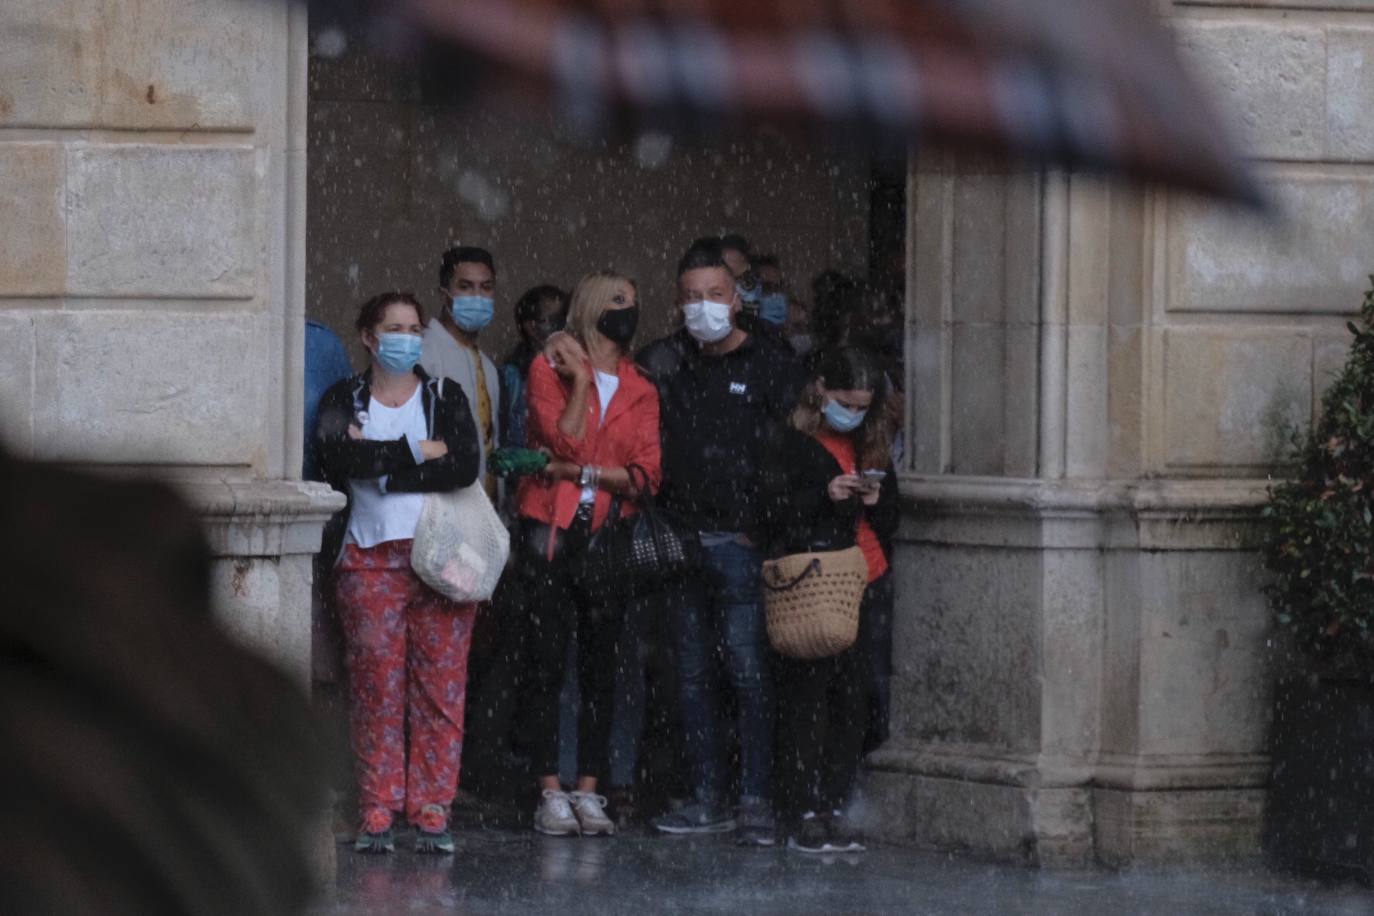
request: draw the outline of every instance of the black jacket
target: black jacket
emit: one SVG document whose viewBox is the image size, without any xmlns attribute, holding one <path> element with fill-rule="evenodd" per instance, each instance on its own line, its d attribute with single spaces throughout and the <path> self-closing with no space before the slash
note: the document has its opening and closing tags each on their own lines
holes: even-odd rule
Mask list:
<svg viewBox="0 0 1374 916">
<path fill-rule="evenodd" d="M 327 481 L 337 490 L 349 495 L 348 480 L 388 477 L 387 492 L 442 492 L 468 486 L 476 481 L 481 463 L 477 433 L 462 386 L 448 379 L 430 377 L 417 365 L 414 371 L 422 383 L 421 399 L 426 418 L 427 438 L 443 440 L 449 452 L 442 458 L 417 464 L 409 444 L 403 437 L 392 441 L 355 440 L 348 436 L 348 428 L 369 405 L 371 369 L 330 386 L 321 400 L 316 435 L 318 460 Z M 326 533 L 324 549 L 329 550 L 344 527 L 335 522 Z M 336 518 L 346 521 L 348 508 Z"/>
<path fill-rule="evenodd" d="M 636 359 L 659 390 L 664 479 L 659 501 L 698 530 L 755 533 L 759 522 L 757 508 L 758 476 L 770 426 L 791 412 L 805 380 L 799 363 L 788 347 L 768 338 L 752 334 L 737 349 L 719 356 L 706 356 L 685 329 L 647 346 Z"/>
<path fill-rule="evenodd" d="M 791 553 L 844 549 L 855 545 L 857 524 L 863 513 L 890 556 L 890 541 L 900 520 L 896 474 L 889 460 L 880 488 L 878 502 L 873 507 L 865 506 L 857 496 L 838 503 L 829 498 L 828 484 L 845 471 L 820 441 L 784 423 L 773 425 L 769 438 L 768 457 L 761 475 L 760 511 L 763 522 L 764 551 L 771 557 Z"/>
</svg>

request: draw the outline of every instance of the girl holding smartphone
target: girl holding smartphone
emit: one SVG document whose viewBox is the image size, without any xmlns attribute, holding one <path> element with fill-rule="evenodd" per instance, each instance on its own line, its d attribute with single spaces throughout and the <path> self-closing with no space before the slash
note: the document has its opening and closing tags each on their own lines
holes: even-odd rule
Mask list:
<svg viewBox="0 0 1374 916">
<path fill-rule="evenodd" d="M 778 766 L 784 781 L 782 808 L 788 823 L 788 848 L 804 852 L 861 851 L 862 838 L 846 823 L 844 812 L 856 778 L 874 705 L 873 670 L 884 667 L 876 654 L 890 651 L 890 642 L 879 646 L 885 625 L 889 634 L 893 593 L 885 542 L 895 530 L 899 517 L 895 476 L 889 453 L 894 429 L 882 403 L 887 384 L 876 362 L 861 348 L 845 347 L 820 356 L 815 377 L 788 420 L 771 437 L 772 456 L 761 479 L 770 555 L 861 547 L 868 567 L 868 584 L 860 610 L 860 636 L 857 644 L 833 657 L 812 660 L 778 658 Z"/>
</svg>

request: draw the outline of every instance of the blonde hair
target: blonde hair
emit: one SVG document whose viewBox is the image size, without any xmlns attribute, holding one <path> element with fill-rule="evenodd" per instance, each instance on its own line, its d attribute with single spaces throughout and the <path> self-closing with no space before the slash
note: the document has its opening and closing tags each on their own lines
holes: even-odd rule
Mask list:
<svg viewBox="0 0 1374 916">
<path fill-rule="evenodd" d="M 611 270 L 602 270 L 586 274 L 572 290 L 567 322 L 567 329 L 585 348 L 592 334 L 599 334 L 596 329 L 599 319 L 607 309 L 620 284 L 628 284 L 637 296 L 637 286 L 634 280 Z"/>
</svg>

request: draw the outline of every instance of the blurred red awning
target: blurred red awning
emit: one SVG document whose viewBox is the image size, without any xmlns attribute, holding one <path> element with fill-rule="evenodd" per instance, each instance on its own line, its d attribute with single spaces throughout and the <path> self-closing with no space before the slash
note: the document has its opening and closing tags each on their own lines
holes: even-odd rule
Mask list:
<svg viewBox="0 0 1374 916">
<path fill-rule="evenodd" d="M 674 128 L 743 119 L 788 121 L 891 141 L 935 143 L 1020 157 L 1048 165 L 1113 173 L 1253 203 L 1261 202 L 1257 187 L 1206 101 L 1181 66 L 1168 31 L 1141 0 L 585 0 L 390 0 L 373 8 L 425 36 L 478 55 L 491 78 L 523 81 L 546 91 L 562 115 L 586 131 L 628 121 Z"/>
</svg>

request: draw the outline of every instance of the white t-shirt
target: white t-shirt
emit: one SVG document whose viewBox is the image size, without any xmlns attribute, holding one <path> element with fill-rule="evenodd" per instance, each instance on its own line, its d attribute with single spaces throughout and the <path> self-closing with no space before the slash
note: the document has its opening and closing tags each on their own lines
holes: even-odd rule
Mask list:
<svg viewBox="0 0 1374 916">
<path fill-rule="evenodd" d="M 424 500 L 424 493 L 390 493 L 386 491 L 387 477 L 377 479 L 349 481 L 352 503 L 346 541 L 367 549 L 388 541 L 414 538 Z M 373 397 L 369 402 L 366 422 L 362 428 L 364 439 L 376 441 L 390 441 L 405 436 L 419 464 L 422 457 L 418 444 L 428 436 L 421 393 L 423 386 L 417 386 L 416 391 L 402 406 L 394 408 L 383 405 Z"/>
<path fill-rule="evenodd" d="M 620 382 L 617 375 L 604 373 L 596 369 L 595 377 L 600 403 L 600 424 L 604 425 L 606 415 L 611 401 L 618 390 Z M 597 487 L 584 487 L 580 503 L 594 503 Z"/>
</svg>

